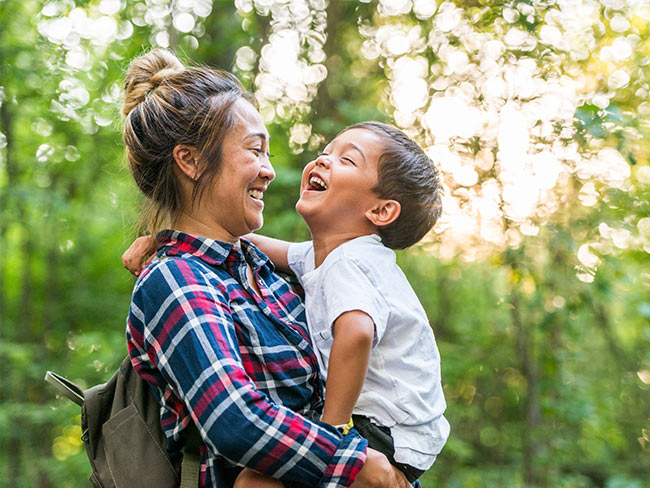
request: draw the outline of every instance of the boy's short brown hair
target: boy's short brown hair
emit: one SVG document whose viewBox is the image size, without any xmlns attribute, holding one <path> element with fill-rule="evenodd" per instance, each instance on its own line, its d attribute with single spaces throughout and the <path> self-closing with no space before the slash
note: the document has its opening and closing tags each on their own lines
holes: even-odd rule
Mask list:
<svg viewBox="0 0 650 488">
<path fill-rule="evenodd" d="M 438 174 L 432 161 L 416 143 L 400 130 L 384 123 L 371 121 L 354 124 L 348 127 L 343 131 L 356 128 L 366 129 L 378 135 L 386 142 L 378 162 L 378 184 L 372 189 L 383 199 L 390 199 L 398 201 L 401 207 L 401 213 L 393 223 L 378 229 L 384 245 L 392 249 L 404 249 L 418 242 L 435 224 L 441 213 L 441 189 Z"/>
</svg>

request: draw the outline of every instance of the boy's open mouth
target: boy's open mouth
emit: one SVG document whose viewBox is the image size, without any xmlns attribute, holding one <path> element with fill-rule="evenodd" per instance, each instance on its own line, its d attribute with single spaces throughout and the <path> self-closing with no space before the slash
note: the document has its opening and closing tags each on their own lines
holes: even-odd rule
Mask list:
<svg viewBox="0 0 650 488">
<path fill-rule="evenodd" d="M 322 179 L 317 176 L 313 175 L 314 176 L 310 176 L 307 187 L 307 190 L 318 191 L 323 191 L 327 190 L 327 185 Z"/>
</svg>

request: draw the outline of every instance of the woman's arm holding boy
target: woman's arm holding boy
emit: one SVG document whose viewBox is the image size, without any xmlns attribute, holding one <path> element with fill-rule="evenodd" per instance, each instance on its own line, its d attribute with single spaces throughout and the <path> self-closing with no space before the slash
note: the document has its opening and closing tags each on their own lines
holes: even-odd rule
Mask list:
<svg viewBox="0 0 650 488">
<path fill-rule="evenodd" d="M 128 326 L 130 354 L 147 359 L 160 375 L 163 383 L 169 384 L 184 403 L 208 448 L 209 456 L 220 456 L 232 462 L 265 472 L 293 483 L 302 482 L 312 486 L 320 485 L 338 487 L 349 486 L 359 474 L 362 481 L 369 476 L 374 476 L 373 461 L 361 476 L 366 458 L 365 440 L 341 437 L 332 429 L 303 417 L 284 406 L 271 401 L 255 384 L 243 367 L 240 347 L 225 291 L 214 287 L 202 273 L 185 260 L 176 258 L 155 265 L 136 287 Z M 182 293 L 175 285 L 183 281 Z M 263 436 L 265 441 L 262 447 L 258 444 Z M 202 320 L 192 320 L 199 315 Z"/>
</svg>

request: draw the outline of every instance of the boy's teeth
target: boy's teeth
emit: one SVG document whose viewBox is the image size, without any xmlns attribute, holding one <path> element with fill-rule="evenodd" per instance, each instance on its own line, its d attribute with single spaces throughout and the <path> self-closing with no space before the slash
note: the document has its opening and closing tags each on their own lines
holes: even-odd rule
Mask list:
<svg viewBox="0 0 650 488">
<path fill-rule="evenodd" d="M 263 192 L 258 190 L 249 190 L 249 195 L 256 199 L 261 200 L 262 200 L 263 196 Z"/>
<path fill-rule="evenodd" d="M 327 185 L 326 184 L 323 180 L 316 176 L 312 176 L 310 179 L 310 183 L 313 187 L 314 184 L 326 190 L 327 189 Z"/>
</svg>

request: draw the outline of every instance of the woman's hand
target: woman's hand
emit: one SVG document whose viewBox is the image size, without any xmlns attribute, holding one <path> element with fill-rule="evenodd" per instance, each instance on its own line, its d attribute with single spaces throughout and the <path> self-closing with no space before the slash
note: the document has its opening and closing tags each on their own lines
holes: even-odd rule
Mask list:
<svg viewBox="0 0 650 488">
<path fill-rule="evenodd" d="M 366 462 L 356 479 L 350 488 L 410 488 L 411 486 L 405 476 L 397 468 L 390 464 L 386 456 L 378 451 L 368 448 Z"/>
<path fill-rule="evenodd" d="M 135 276 L 139 276 L 142 269 L 153 260 L 155 248 L 151 236 L 144 236 L 136 239 L 124 253 L 122 256 L 122 265 Z"/>
</svg>

